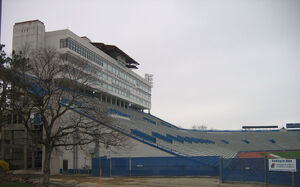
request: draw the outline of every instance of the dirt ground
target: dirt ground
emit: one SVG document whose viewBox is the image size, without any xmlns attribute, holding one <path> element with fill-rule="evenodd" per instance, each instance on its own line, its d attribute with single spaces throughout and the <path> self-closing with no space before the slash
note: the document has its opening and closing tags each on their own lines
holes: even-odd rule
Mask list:
<svg viewBox="0 0 300 187">
<path fill-rule="evenodd" d="M 131 178 L 125 177 L 106 177 L 101 179 L 101 187 L 264 187 L 267 185 L 261 184 L 234 183 L 224 183 L 220 184 L 218 178 L 207 178 L 203 177 L 199 178 L 193 177 L 181 177 L 159 178 L 151 178 L 129 177 Z M 51 176 L 51 183 L 55 185 L 52 186 L 63 186 L 86 187 L 99 187 L 99 177 L 92 177 L 89 175 L 76 175 L 78 176 L 72 175 L 67 176 L 65 175 L 60 175 L 56 176 Z M 273 187 L 273 185 L 269 185 L 269 187 Z"/>
</svg>

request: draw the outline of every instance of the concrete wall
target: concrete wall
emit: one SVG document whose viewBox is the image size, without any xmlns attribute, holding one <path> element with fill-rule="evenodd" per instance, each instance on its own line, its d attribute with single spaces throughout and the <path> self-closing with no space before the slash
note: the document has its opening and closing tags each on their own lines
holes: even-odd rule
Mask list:
<svg viewBox="0 0 300 187">
<path fill-rule="evenodd" d="M 100 154 L 101 156 L 114 157 L 156 157 L 171 156 L 175 156 L 166 152 L 143 143 L 132 138 L 130 138 L 126 147 L 122 148 L 117 147 L 113 147 L 106 149 L 103 147 L 102 146 L 100 150 Z"/>
<path fill-rule="evenodd" d="M 63 147 L 60 148 L 52 154 L 51 167 L 51 174 L 54 175 L 59 173 L 60 169 L 63 169 L 63 160 L 68 160 L 68 169 L 91 169 L 91 159 L 95 154 L 91 155 L 91 150 L 94 150 L 95 144 L 91 143 L 93 144 L 82 146 L 83 147 L 78 146 L 77 160 L 75 154 L 74 147 L 68 150 Z M 101 157 L 105 156 L 109 158 L 114 157 L 160 157 L 175 156 L 161 150 L 145 144 L 134 139 L 130 138 L 126 146 L 122 148 L 123 147 L 110 147 L 106 149 L 104 145 L 101 143 L 99 152 Z M 77 167 L 74 165 L 77 161 Z"/>
<path fill-rule="evenodd" d="M 45 27 L 43 23 L 37 20 L 35 21 L 29 21 L 21 23 L 17 23 L 14 25 L 13 32 L 13 50 L 27 52 L 32 49 L 36 49 L 45 47 Z"/>
</svg>

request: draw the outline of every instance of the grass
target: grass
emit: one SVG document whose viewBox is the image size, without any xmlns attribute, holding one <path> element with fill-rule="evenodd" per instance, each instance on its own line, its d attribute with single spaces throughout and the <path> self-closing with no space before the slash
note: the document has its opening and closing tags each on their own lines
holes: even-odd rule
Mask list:
<svg viewBox="0 0 300 187">
<path fill-rule="evenodd" d="M 277 151 L 279 152 L 263 152 L 259 154 L 265 156 L 267 156 L 267 158 L 270 154 L 278 156 L 282 158 L 289 159 L 300 159 L 300 151 L 279 151 L 281 152 Z"/>
<path fill-rule="evenodd" d="M 272 152 L 272 154 L 279 156 L 283 158 L 290 159 L 299 159 L 300 157 L 300 151 L 287 151 L 285 152 Z"/>
<path fill-rule="evenodd" d="M 270 153 L 266 152 L 261 152 L 263 153 L 258 153 L 263 156 L 268 157 Z"/>
</svg>

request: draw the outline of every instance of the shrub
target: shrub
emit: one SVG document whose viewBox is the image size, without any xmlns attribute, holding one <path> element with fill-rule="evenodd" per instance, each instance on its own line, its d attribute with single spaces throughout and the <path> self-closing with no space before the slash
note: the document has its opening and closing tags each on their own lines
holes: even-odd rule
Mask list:
<svg viewBox="0 0 300 187">
<path fill-rule="evenodd" d="M 9 164 L 3 160 L 0 160 L 0 171 L 9 171 Z"/>
</svg>

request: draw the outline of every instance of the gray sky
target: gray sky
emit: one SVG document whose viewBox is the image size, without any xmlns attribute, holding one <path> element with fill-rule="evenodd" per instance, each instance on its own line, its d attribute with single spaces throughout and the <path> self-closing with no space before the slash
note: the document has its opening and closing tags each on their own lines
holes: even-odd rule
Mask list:
<svg viewBox="0 0 300 187">
<path fill-rule="evenodd" d="M 277 125 L 281 126 L 288 122 L 300 122 L 300 0 L 167 0 L 70 0 L 3 0 L 2 11 L 2 43 L 6 44 L 7 50 L 11 50 L 13 24 L 17 22 L 38 19 L 45 23 L 46 31 L 64 29 L 68 28 L 79 36 L 86 35 L 93 41 L 116 45 L 141 64 L 137 73 L 143 76 L 145 72 L 154 74 L 154 86 L 152 92 L 152 108 L 151 113 L 176 125 L 185 128 L 190 128 L 194 125 L 205 125 L 209 128 L 220 129 L 240 129 L 242 125 Z"/>
</svg>

